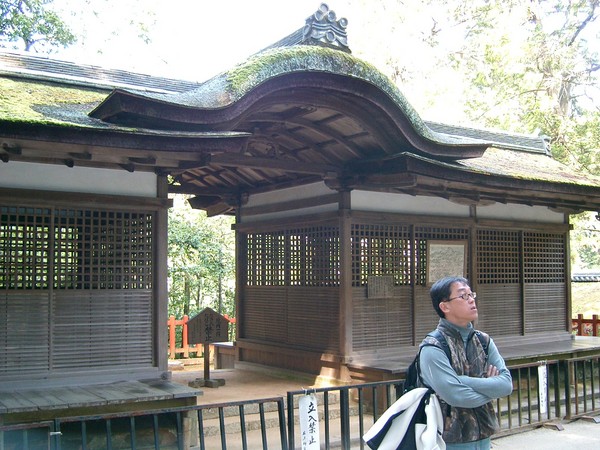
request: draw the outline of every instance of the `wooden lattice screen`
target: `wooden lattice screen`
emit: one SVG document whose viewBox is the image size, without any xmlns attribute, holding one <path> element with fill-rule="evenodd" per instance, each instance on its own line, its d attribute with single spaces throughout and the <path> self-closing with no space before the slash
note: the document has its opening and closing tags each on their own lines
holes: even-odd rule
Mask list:
<svg viewBox="0 0 600 450">
<path fill-rule="evenodd" d="M 325 226 L 316 226 L 267 233 L 249 234 L 247 238 L 247 285 L 252 286 L 339 286 L 339 268 L 340 254 L 339 231 L 337 227 Z"/>
<path fill-rule="evenodd" d="M 480 326 L 493 335 L 516 335 L 527 333 L 550 331 L 564 331 L 566 319 L 565 266 L 565 234 L 557 233 L 541 233 L 510 230 L 480 229 L 477 233 L 477 279 L 478 305 L 480 312 Z"/>
<path fill-rule="evenodd" d="M 521 281 L 522 272 L 521 255 L 522 251 L 521 238 L 521 232 L 512 230 L 480 229 L 477 232 L 477 264 L 476 268 L 479 317 L 478 326 L 493 336 L 522 334 L 522 322 L 523 318 L 522 309 Z"/>
<path fill-rule="evenodd" d="M 262 233 L 247 234 L 247 281 L 244 293 L 243 315 L 239 320 L 243 324 L 240 337 L 284 344 L 311 350 L 337 352 L 339 348 L 338 323 L 339 310 L 340 258 L 339 228 L 332 226 L 321 225 Z M 291 366 L 301 363 L 290 361 Z M 269 363 L 268 359 L 256 361 Z"/>
<path fill-rule="evenodd" d="M 526 232 L 523 239 L 524 251 L 524 281 L 525 311 L 526 317 L 525 332 L 530 333 L 552 331 L 570 331 L 570 319 L 567 315 L 566 288 L 566 234 Z"/>
<path fill-rule="evenodd" d="M 92 368 L 115 366 L 153 366 L 152 332 L 153 238 L 153 213 L 102 210 L 78 208 L 33 207 L 0 205 L 0 300 L 0 377 L 28 373 L 47 375 L 51 371 L 87 370 Z"/>
<path fill-rule="evenodd" d="M 115 211 L 96 211 L 92 210 L 15 207 L 0 207 L 0 263 L 4 270 L 0 275 L 0 289 L 48 289 L 51 284 L 54 289 L 150 289 L 152 285 L 152 214 Z"/>
<path fill-rule="evenodd" d="M 427 246 L 430 241 L 453 241 L 468 242 L 470 235 L 469 229 L 458 227 L 416 226 L 415 231 L 416 246 L 418 250 L 415 256 L 416 259 L 415 264 L 417 268 L 415 285 L 425 286 L 427 283 L 427 270 L 429 262 L 427 260 Z M 470 265 L 468 257 L 469 252 L 467 250 L 467 255 L 464 266 L 464 276 L 469 279 L 469 271 Z"/>
<path fill-rule="evenodd" d="M 353 287 L 366 286 L 369 276 L 383 276 L 388 275 L 393 276 L 395 285 L 410 285 L 411 271 L 411 262 L 410 258 L 411 252 L 410 227 L 401 225 L 362 224 L 358 223 L 352 225 L 352 283 Z"/>
</svg>

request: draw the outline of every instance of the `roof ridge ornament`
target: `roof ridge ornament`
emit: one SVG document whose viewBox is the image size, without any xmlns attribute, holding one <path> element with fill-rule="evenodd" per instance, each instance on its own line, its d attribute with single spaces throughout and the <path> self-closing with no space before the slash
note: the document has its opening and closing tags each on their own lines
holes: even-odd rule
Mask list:
<svg viewBox="0 0 600 450">
<path fill-rule="evenodd" d="M 316 12 L 306 19 L 306 24 L 303 29 L 303 43 L 315 43 L 332 47 L 346 52 L 351 53 L 350 49 L 348 45 L 346 29 L 349 21 L 345 18 L 337 19 L 336 13 L 330 9 L 326 3 L 322 3 Z"/>
</svg>

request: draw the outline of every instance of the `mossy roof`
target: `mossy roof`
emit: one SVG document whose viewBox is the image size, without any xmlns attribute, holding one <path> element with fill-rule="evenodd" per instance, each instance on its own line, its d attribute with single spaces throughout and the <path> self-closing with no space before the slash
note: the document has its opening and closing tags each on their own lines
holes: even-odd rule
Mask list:
<svg viewBox="0 0 600 450">
<path fill-rule="evenodd" d="M 324 72 L 362 80 L 375 86 L 391 98 L 406 115 L 416 131 L 426 138 L 449 145 L 488 142 L 490 146 L 481 157 L 458 160 L 453 162 L 429 160 L 441 166 L 498 177 L 595 187 L 600 187 L 600 178 L 578 172 L 550 158 L 541 138 L 518 136 L 499 133 L 484 133 L 480 131 L 424 122 L 393 83 L 371 65 L 348 54 L 327 48 L 308 46 L 296 47 L 271 49 L 254 56 L 230 70 L 219 75 L 193 89 L 169 94 L 137 91 L 129 91 L 137 96 L 192 108 L 219 109 L 235 103 L 257 87 L 268 80 L 294 72 Z M 112 90 L 82 83 L 46 81 L 40 76 L 33 77 L 8 75 L 4 73 L 0 78 L 0 121 L 54 126 L 117 130 L 127 133 L 170 133 L 157 130 L 143 130 L 110 123 L 91 117 L 89 113 L 105 101 Z M 220 131 L 222 136 L 234 132 Z M 201 132 L 189 132 L 197 137 Z"/>
<path fill-rule="evenodd" d="M 149 93 L 140 95 L 145 97 L 191 108 L 206 109 L 217 109 L 226 107 L 235 103 L 254 89 L 269 80 L 285 75 L 296 73 L 319 72 L 359 79 L 369 83 L 388 95 L 406 116 L 417 133 L 426 138 L 438 143 L 450 145 L 473 144 L 484 142 L 476 137 L 445 134 L 435 131 L 426 125 L 419 115 L 398 88 L 392 81 L 373 65 L 350 54 L 326 47 L 307 45 L 298 45 L 290 47 L 282 47 L 272 48 L 256 54 L 229 70 L 218 75 L 202 84 L 198 88 L 180 93 L 171 94 Z"/>
<path fill-rule="evenodd" d="M 87 113 L 105 99 L 110 91 L 89 89 L 78 86 L 67 86 L 17 78 L 6 78 L 0 77 L 0 120 L 12 122 L 26 122 L 53 125 L 71 125 L 75 124 L 93 126 L 107 126 L 88 117 Z"/>
</svg>

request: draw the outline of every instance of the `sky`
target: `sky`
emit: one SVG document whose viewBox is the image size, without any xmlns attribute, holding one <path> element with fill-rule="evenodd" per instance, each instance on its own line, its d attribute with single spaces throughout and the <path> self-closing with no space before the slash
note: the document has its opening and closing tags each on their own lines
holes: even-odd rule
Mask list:
<svg viewBox="0 0 600 450">
<path fill-rule="evenodd" d="M 202 82 L 242 62 L 249 56 L 303 27 L 307 18 L 319 8 L 322 0 L 120 0 L 53 0 L 52 5 L 62 18 L 80 38 L 77 43 L 49 56 L 82 64 L 114 68 L 160 76 Z M 346 18 L 349 45 L 354 55 L 372 64 L 388 76 L 395 76 L 400 89 L 423 119 L 447 122 L 450 116 L 453 123 L 475 126 L 465 112 L 468 88 L 467 76 L 453 68 L 449 55 L 461 59 L 465 29 L 449 23 L 448 12 L 434 1 L 414 0 L 325 0 L 338 18 Z M 494 24 L 498 32 L 510 33 L 514 48 L 502 47 L 513 59 L 522 49 L 514 37 L 525 34 L 523 11 L 516 8 L 504 11 Z M 143 26 L 150 41 L 144 42 L 139 36 Z M 515 65 L 512 70 L 519 73 L 522 69 Z M 432 37 L 436 45 L 427 44 Z"/>
<path fill-rule="evenodd" d="M 57 52 L 54 56 L 83 63 L 123 69 L 163 76 L 202 81 L 242 61 L 248 56 L 273 43 L 304 26 L 305 20 L 319 8 L 321 2 L 317 0 L 296 0 L 292 1 L 272 0 L 179 0 L 175 2 L 160 0 L 132 0 L 120 1 L 92 0 L 91 5 L 98 14 L 92 14 L 90 8 L 85 11 L 79 10 L 82 0 L 55 0 L 55 6 L 76 34 L 83 34 L 87 37 L 69 48 Z M 147 24 L 151 42 L 147 44 L 136 36 L 139 22 Z M 343 12 L 353 13 L 346 6 L 348 1 L 337 1 Z M 335 0 L 327 3 L 337 14 Z M 155 15 L 143 13 L 143 9 L 154 11 Z M 343 17 L 350 19 L 347 14 L 338 14 L 338 18 Z"/>
<path fill-rule="evenodd" d="M 323 1 L 317 0 L 180 0 L 173 2 L 162 0 L 54 0 L 53 5 L 76 35 L 83 36 L 76 44 L 54 53 L 50 56 L 83 64 L 114 68 L 160 76 L 202 82 L 242 62 L 249 56 L 303 27 L 307 18 L 316 12 Z M 424 118 L 441 121 L 447 114 L 449 104 L 459 112 L 462 92 L 459 86 L 462 80 L 453 79 L 453 73 L 445 72 L 442 84 L 422 76 L 430 70 L 431 62 L 440 60 L 420 39 L 421 27 L 431 27 L 433 10 L 420 0 L 391 0 L 375 2 L 364 0 L 329 0 L 325 2 L 338 19 L 345 18 L 348 22 L 347 30 L 349 45 L 354 55 L 372 64 L 384 72 L 389 71 L 388 62 L 391 56 L 402 55 L 403 70 L 421 75 L 412 78 L 410 86 L 400 86 L 403 93 Z M 150 42 L 146 43 L 137 36 L 141 25 L 147 25 Z M 428 99 L 439 99 L 443 91 L 446 106 Z M 449 84 L 455 87 L 450 91 L 446 88 Z"/>
</svg>

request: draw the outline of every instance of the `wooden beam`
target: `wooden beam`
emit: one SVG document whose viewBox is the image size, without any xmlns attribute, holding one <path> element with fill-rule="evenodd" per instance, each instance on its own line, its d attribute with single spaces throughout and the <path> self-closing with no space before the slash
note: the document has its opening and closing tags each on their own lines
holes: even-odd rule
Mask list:
<svg viewBox="0 0 600 450">
<path fill-rule="evenodd" d="M 209 164 L 219 165 L 229 167 L 252 168 L 266 170 L 279 170 L 285 172 L 289 172 L 305 174 L 324 174 L 328 172 L 341 172 L 340 168 L 334 165 L 307 163 L 299 161 L 254 157 L 231 153 L 219 153 L 221 154 L 211 155 L 209 159 Z"/>
</svg>

